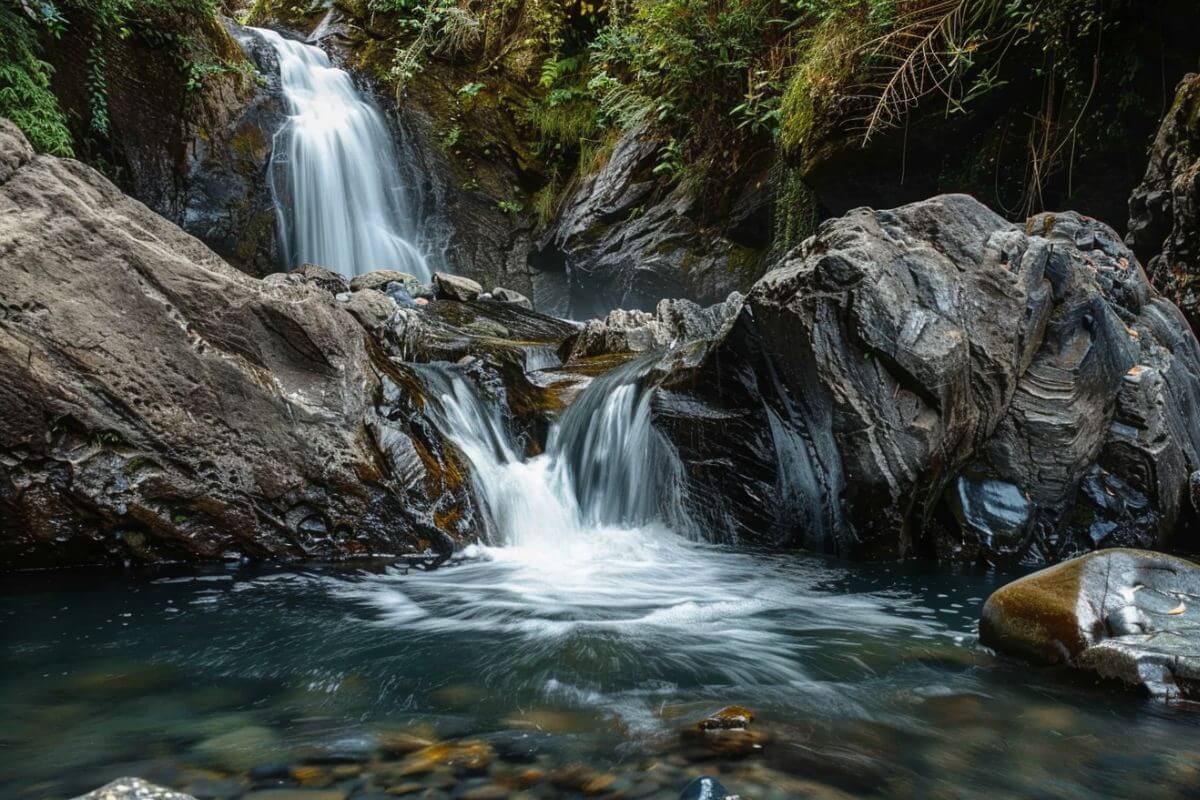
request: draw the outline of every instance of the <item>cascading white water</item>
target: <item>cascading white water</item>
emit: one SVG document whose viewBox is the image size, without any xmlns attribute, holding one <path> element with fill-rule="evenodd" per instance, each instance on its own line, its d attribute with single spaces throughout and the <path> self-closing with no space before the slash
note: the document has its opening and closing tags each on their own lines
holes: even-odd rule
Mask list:
<svg viewBox="0 0 1200 800">
<path fill-rule="evenodd" d="M 628 530 L 658 524 L 665 494 L 674 486 L 675 466 L 650 423 L 650 394 L 640 384 L 641 373 L 649 362 L 637 360 L 593 381 L 551 428 L 545 453 L 525 461 L 507 432 L 497 410 L 484 402 L 466 379 L 456 373 L 448 378 L 448 388 L 440 395 L 444 432 L 461 447 L 472 464 L 476 487 L 486 504 L 500 543 L 511 546 L 554 549 L 569 544 L 592 548 L 597 538 L 616 530 Z"/>
<path fill-rule="evenodd" d="M 348 73 L 332 66 L 327 55 L 318 47 L 287 39 L 269 29 L 252 29 L 272 47 L 279 60 L 282 91 L 288 106 L 289 121 L 276 133 L 272 157 L 271 175 L 286 263 L 291 268 L 308 262 L 351 275 L 379 269 L 397 269 L 428 280 L 431 270 L 418 246 L 409 200 L 400 176 L 396 149 L 380 112 L 361 96 Z"/>
</svg>

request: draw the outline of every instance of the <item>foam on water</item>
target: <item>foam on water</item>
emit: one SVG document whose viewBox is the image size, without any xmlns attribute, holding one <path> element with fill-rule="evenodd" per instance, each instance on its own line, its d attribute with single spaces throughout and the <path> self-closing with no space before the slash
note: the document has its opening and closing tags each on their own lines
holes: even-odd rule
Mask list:
<svg viewBox="0 0 1200 800">
<path fill-rule="evenodd" d="M 433 416 L 445 435 L 457 443 L 471 463 L 474 485 L 494 526 L 492 544 L 468 548 L 455 566 L 426 574 L 393 572 L 344 586 L 342 591 L 378 610 L 378 623 L 414 635 L 471 634 L 500 637 L 509 642 L 503 659 L 519 672 L 552 652 L 596 652 L 617 674 L 625 667 L 647 674 L 705 676 L 704 681 L 777 686 L 806 681 L 796 628 L 856 628 L 868 620 L 895 634 L 928 632 L 928 625 L 887 612 L 876 599 L 835 596 L 815 588 L 829 573 L 806 563 L 790 564 L 708 544 L 688 535 L 685 518 L 670 511 L 678 467 L 651 424 L 650 394 L 642 379 L 649 362 L 641 359 L 592 382 L 552 427 L 545 453 L 525 460 L 496 406 L 485 399 L 466 375 L 451 369 L 428 368 L 427 382 L 436 389 L 441 411 Z M 556 680 L 567 680 L 575 670 L 549 668 Z"/>
</svg>

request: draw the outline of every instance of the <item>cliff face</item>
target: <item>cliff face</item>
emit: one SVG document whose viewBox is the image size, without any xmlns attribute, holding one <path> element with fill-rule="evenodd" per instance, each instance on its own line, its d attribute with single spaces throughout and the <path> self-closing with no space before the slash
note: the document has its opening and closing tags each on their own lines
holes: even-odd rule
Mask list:
<svg viewBox="0 0 1200 800">
<path fill-rule="evenodd" d="M 1178 86 L 1174 102 L 1163 121 L 1150 152 L 1150 158 L 1143 181 L 1130 198 L 1127 243 L 1145 262 L 1152 281 L 1185 312 L 1195 330 L 1200 331 L 1200 74 L 1189 74 Z"/>
<path fill-rule="evenodd" d="M 205 242 L 229 262 L 250 275 L 264 275 L 276 270 L 277 237 L 275 212 L 266 177 L 273 137 L 285 113 L 278 91 L 277 68 L 268 48 L 258 47 L 230 21 L 210 16 L 191 30 L 161 32 L 169 44 L 141 35 L 107 37 L 101 47 L 105 63 L 107 131 L 103 136 L 90 127 L 88 59 L 78 56 L 91 50 L 86 20 L 73 20 L 55 46 L 46 49 L 54 70 L 53 88 L 72 126 L 77 156 L 101 169 L 123 190 Z M 186 36 L 196 43 L 186 69 L 172 37 Z"/>
</svg>

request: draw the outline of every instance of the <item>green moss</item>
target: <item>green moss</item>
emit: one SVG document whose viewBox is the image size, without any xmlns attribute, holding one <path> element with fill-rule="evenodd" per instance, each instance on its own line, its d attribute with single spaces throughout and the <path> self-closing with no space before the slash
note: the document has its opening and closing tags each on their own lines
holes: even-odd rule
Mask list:
<svg viewBox="0 0 1200 800">
<path fill-rule="evenodd" d="M 789 155 L 801 155 L 821 128 L 828 110 L 854 77 L 860 48 L 878 29 L 868 15 L 859 11 L 854 13 L 832 15 L 798 38 L 796 64 L 784 90 L 781 107 L 780 142 L 783 151 Z"/>
<path fill-rule="evenodd" d="M 796 167 L 783 167 L 776 179 L 774 206 L 774 226 L 772 248 L 780 252 L 788 250 L 815 233 L 819 217 L 816 197 L 804 181 L 800 169 Z"/>
</svg>

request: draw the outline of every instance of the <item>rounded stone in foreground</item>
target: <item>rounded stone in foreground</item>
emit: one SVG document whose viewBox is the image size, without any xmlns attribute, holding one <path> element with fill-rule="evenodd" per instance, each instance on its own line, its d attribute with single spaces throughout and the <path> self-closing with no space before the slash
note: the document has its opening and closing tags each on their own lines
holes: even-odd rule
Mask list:
<svg viewBox="0 0 1200 800">
<path fill-rule="evenodd" d="M 119 778 L 93 791 L 78 797 L 74 800 L 196 800 L 192 796 L 153 784 L 139 778 Z"/>
<path fill-rule="evenodd" d="M 1062 664 L 1142 688 L 1164 699 L 1200 699 L 1200 566 L 1186 559 L 1155 552 L 1130 549 L 1111 549 L 1088 554 L 1028 575 L 997 590 L 985 603 L 980 623 L 980 640 L 985 646 L 1038 663 Z"/>
</svg>

